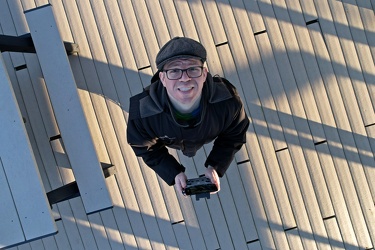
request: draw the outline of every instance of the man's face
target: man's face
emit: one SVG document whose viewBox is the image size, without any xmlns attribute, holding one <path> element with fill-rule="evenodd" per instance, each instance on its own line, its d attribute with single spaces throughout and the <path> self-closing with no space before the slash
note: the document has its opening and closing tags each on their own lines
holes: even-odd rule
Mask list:
<svg viewBox="0 0 375 250">
<path fill-rule="evenodd" d="M 188 72 L 184 71 L 180 79 L 174 80 L 168 79 L 167 74 L 165 70 L 178 69 L 188 69 L 194 67 L 202 67 L 202 62 L 197 59 L 178 59 L 168 63 L 164 66 L 164 72 L 159 72 L 159 77 L 167 91 L 168 95 L 176 101 L 183 105 L 195 104 L 193 103 L 200 98 L 202 91 L 203 86 L 207 76 L 207 68 L 202 68 L 202 75 L 195 78 L 189 77 Z"/>
</svg>

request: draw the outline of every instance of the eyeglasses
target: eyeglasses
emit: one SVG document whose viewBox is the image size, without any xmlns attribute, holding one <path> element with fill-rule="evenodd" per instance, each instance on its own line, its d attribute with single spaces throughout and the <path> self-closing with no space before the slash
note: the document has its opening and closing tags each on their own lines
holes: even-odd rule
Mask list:
<svg viewBox="0 0 375 250">
<path fill-rule="evenodd" d="M 177 80 L 181 78 L 183 74 L 183 72 L 186 72 L 187 76 L 191 78 L 197 78 L 201 76 L 203 71 L 203 67 L 201 66 L 194 66 L 196 67 L 192 67 L 185 69 L 170 69 L 162 71 L 167 73 L 166 74 L 166 75 L 169 80 Z"/>
</svg>

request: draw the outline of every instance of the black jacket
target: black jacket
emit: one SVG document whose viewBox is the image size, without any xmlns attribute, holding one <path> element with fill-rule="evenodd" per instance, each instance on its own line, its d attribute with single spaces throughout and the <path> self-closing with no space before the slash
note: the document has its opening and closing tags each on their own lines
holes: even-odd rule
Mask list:
<svg viewBox="0 0 375 250">
<path fill-rule="evenodd" d="M 202 92 L 201 105 L 201 118 L 193 125 L 181 125 L 175 120 L 165 88 L 159 80 L 155 81 L 140 94 L 131 97 L 127 134 L 127 138 L 136 155 L 142 157 L 145 163 L 157 173 L 168 185 L 173 185 L 175 176 L 186 169 L 169 153 L 166 146 L 180 150 L 186 155 L 191 157 L 205 144 L 214 140 L 213 148 L 205 163 L 206 167 L 210 165 L 215 168 L 219 176 L 222 177 L 233 159 L 235 154 L 246 141 L 246 132 L 249 125 L 249 121 L 235 87 L 224 78 L 213 77 L 208 73 Z"/>
</svg>

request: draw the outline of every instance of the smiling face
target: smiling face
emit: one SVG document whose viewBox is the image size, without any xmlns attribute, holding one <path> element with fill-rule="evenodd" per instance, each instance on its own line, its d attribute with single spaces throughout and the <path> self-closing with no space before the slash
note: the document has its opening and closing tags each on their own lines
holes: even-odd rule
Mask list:
<svg viewBox="0 0 375 250">
<path fill-rule="evenodd" d="M 167 74 L 165 70 L 178 69 L 187 69 L 193 67 L 202 67 L 202 62 L 198 59 L 178 59 L 168 63 L 164 66 L 164 71 L 159 73 L 159 77 L 161 81 L 166 89 L 168 94 L 173 104 L 177 105 L 183 109 L 188 109 L 195 105 L 200 99 L 202 93 L 202 89 L 207 76 L 207 68 L 203 68 L 201 76 L 196 78 L 192 78 L 184 71 L 180 79 L 174 80 L 168 79 Z"/>
</svg>

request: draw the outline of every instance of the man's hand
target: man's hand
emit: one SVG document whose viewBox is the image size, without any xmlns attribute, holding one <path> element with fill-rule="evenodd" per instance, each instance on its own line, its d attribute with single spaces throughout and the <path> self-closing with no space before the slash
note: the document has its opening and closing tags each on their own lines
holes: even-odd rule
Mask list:
<svg viewBox="0 0 375 250">
<path fill-rule="evenodd" d="M 186 183 L 187 177 L 184 172 L 182 172 L 177 175 L 176 174 L 175 180 L 175 184 L 176 188 L 179 193 L 183 193 L 181 192 L 185 189 L 187 184 Z"/>
<path fill-rule="evenodd" d="M 220 191 L 220 180 L 218 175 L 216 171 L 212 166 L 208 166 L 205 173 L 205 176 L 210 179 L 212 183 L 216 185 L 218 190 L 215 192 L 210 193 L 212 194 L 216 193 Z"/>
</svg>

